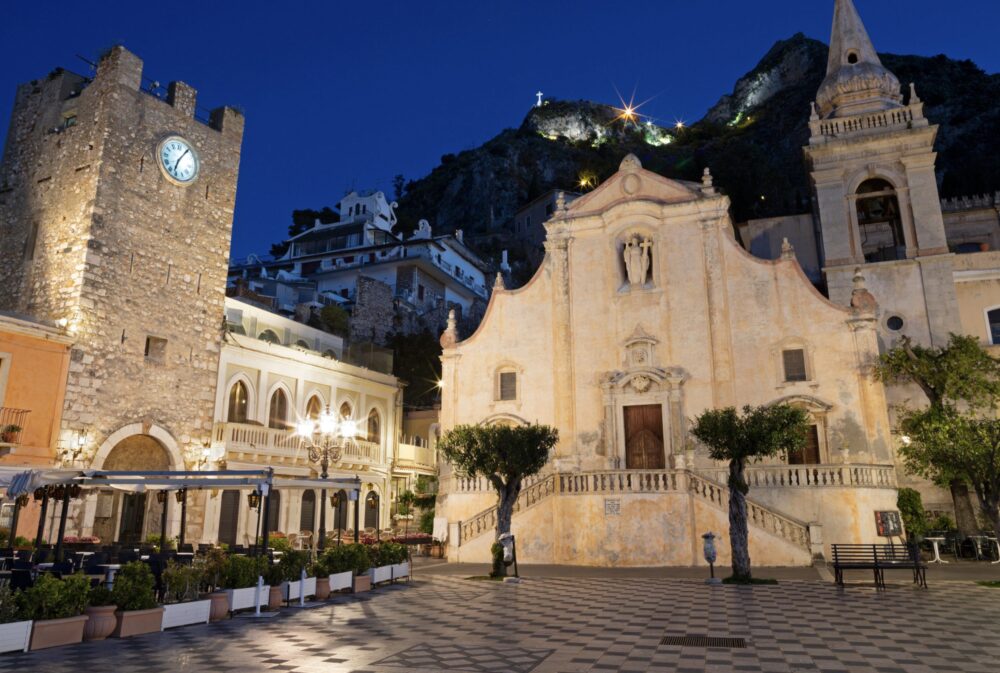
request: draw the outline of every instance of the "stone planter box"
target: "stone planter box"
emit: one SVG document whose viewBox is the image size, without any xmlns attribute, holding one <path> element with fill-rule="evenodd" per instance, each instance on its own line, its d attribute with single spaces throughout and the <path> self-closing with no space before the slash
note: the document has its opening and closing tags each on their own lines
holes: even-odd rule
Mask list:
<svg viewBox="0 0 1000 673">
<path fill-rule="evenodd" d="M 352 592 L 355 593 L 367 592 L 371 589 L 372 579 L 371 574 L 357 575 L 353 579 L 352 588 Z"/>
<path fill-rule="evenodd" d="M 123 638 L 157 632 L 161 631 L 164 612 L 163 606 L 147 610 L 125 611 L 116 611 L 117 624 L 113 636 Z"/>
<path fill-rule="evenodd" d="M 330 592 L 340 591 L 346 589 L 352 589 L 353 585 L 353 574 L 350 570 L 342 573 L 332 574 L 329 577 Z"/>
<path fill-rule="evenodd" d="M 393 580 L 410 576 L 410 562 L 404 562 L 390 566 Z"/>
<path fill-rule="evenodd" d="M 304 581 L 300 580 L 294 581 L 285 581 L 281 586 L 283 600 L 287 601 L 296 600 L 303 596 L 314 596 L 316 592 L 316 577 L 307 577 Z"/>
<path fill-rule="evenodd" d="M 85 608 L 85 615 L 89 618 L 85 625 L 83 636 L 85 641 L 97 641 L 104 640 L 112 634 L 117 624 L 116 613 L 117 607 L 113 605 L 108 606 L 93 606 Z"/>
<path fill-rule="evenodd" d="M 257 586 L 252 587 L 235 589 L 228 589 L 224 592 L 227 594 L 231 611 L 256 608 L 256 598 Z M 260 595 L 261 606 L 266 606 L 268 601 L 269 587 L 268 585 L 261 586 Z"/>
<path fill-rule="evenodd" d="M 209 623 L 212 599 L 187 602 L 164 605 L 164 609 L 161 628 L 165 629 L 192 624 Z"/>
<path fill-rule="evenodd" d="M 368 574 L 371 579 L 371 584 L 373 585 L 385 582 L 391 581 L 392 577 L 392 570 L 393 566 L 383 566 L 372 568 L 368 571 Z"/>
<path fill-rule="evenodd" d="M 0 624 L 0 653 L 16 651 L 27 651 L 30 643 L 32 630 L 32 620 Z"/>
<path fill-rule="evenodd" d="M 86 615 L 61 619 L 37 621 L 33 622 L 30 646 L 31 651 L 52 647 L 78 643 L 82 642 L 84 627 L 88 619 Z"/>
</svg>

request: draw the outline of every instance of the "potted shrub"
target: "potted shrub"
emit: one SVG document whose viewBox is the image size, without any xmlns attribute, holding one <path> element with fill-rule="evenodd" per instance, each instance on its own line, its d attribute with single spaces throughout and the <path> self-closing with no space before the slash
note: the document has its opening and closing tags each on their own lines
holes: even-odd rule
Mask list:
<svg viewBox="0 0 1000 673">
<path fill-rule="evenodd" d="M 269 588 L 267 607 L 270 610 L 276 610 L 281 607 L 282 599 L 282 585 L 285 579 L 284 571 L 279 565 L 275 564 L 267 568 L 265 574 L 265 580 Z"/>
<path fill-rule="evenodd" d="M 305 580 L 302 579 L 302 569 L 308 569 L 310 565 L 308 552 L 298 550 L 291 550 L 283 554 L 277 566 L 281 569 L 282 578 L 281 589 L 283 600 L 288 601 L 315 594 L 315 578 L 307 576 Z"/>
<path fill-rule="evenodd" d="M 229 598 L 223 587 L 223 581 L 229 565 L 229 557 L 222 548 L 212 548 L 202 557 L 196 561 L 202 569 L 202 585 L 205 594 L 204 598 L 212 601 L 210 616 L 210 621 L 218 621 L 226 617 L 231 608 Z"/>
<path fill-rule="evenodd" d="M 329 578 L 329 572 L 325 564 L 322 555 L 312 564 L 309 570 L 309 574 L 315 578 L 315 600 L 327 600 L 331 592 Z"/>
<path fill-rule="evenodd" d="M 117 622 L 115 614 L 117 608 L 112 593 L 102 583 L 90 588 L 88 599 L 88 606 L 85 610 L 88 619 L 84 628 L 83 637 L 84 641 L 103 640 L 113 633 Z"/>
<path fill-rule="evenodd" d="M 32 627 L 32 621 L 23 619 L 14 595 L 8 586 L 1 586 L 0 591 L 0 652 L 27 651 L 29 646 Z"/>
<path fill-rule="evenodd" d="M 84 626 L 89 617 L 83 614 L 89 600 L 89 579 L 81 574 L 76 574 L 60 580 L 49 574 L 42 574 L 32 587 L 20 592 L 18 596 L 18 604 L 22 619 L 33 619 L 30 649 L 35 650 L 82 642 Z"/>
<path fill-rule="evenodd" d="M 346 589 L 351 589 L 353 585 L 355 563 L 352 549 L 353 545 L 337 545 L 326 549 L 321 557 L 320 561 L 327 576 L 330 591 L 334 592 Z"/>
<path fill-rule="evenodd" d="M 185 625 L 209 622 L 212 616 L 213 600 L 216 594 L 212 594 L 212 598 L 199 600 L 203 571 L 203 564 L 185 565 L 170 561 L 163 572 L 164 594 L 162 629 Z M 228 602 L 222 593 L 223 605 L 223 617 L 228 611 Z"/>
<path fill-rule="evenodd" d="M 164 608 L 157 605 L 154 590 L 155 580 L 148 565 L 140 561 L 124 564 L 116 575 L 112 591 L 113 597 L 118 609 L 116 616 L 117 622 L 113 636 L 121 638 L 161 631 L 162 627 Z"/>
<path fill-rule="evenodd" d="M 258 577 L 263 574 L 265 561 L 263 557 L 254 558 L 234 555 L 229 558 L 222 577 L 221 585 L 227 596 L 230 610 L 234 611 L 256 607 Z M 261 602 L 268 601 L 268 587 L 264 586 L 262 590 Z"/>
<path fill-rule="evenodd" d="M 0 430 L 0 442 L 7 443 L 14 443 L 17 439 L 17 435 L 21 432 L 22 428 L 20 426 L 13 424 L 5 425 Z"/>
<path fill-rule="evenodd" d="M 407 561 L 408 554 L 405 545 L 391 542 L 384 542 L 376 545 L 372 545 L 369 551 L 371 558 L 371 568 L 369 572 L 372 584 L 387 582 L 409 574 L 409 567 Z"/>
</svg>

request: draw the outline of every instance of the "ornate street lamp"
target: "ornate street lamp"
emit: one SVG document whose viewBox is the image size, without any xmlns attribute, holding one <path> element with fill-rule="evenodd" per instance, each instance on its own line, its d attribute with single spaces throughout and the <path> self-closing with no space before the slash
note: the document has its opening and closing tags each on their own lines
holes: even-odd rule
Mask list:
<svg viewBox="0 0 1000 673">
<path fill-rule="evenodd" d="M 354 442 L 358 427 L 353 420 L 340 418 L 327 407 L 317 421 L 307 418 L 297 423 L 297 431 L 302 447 L 308 450 L 309 460 L 320 465 L 321 479 L 327 480 L 330 464 L 339 462 L 344 449 Z M 318 549 L 325 549 L 325 528 L 326 488 L 321 490 L 319 501 L 321 505 L 320 512 L 320 529 Z"/>
</svg>

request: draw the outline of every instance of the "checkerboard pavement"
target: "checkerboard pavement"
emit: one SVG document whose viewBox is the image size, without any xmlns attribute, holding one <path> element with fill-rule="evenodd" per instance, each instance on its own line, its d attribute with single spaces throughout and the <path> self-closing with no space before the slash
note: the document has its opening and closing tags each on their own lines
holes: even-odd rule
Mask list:
<svg viewBox="0 0 1000 673">
<path fill-rule="evenodd" d="M 900 583 L 881 593 L 862 585 L 843 589 L 817 581 L 786 581 L 776 586 L 708 586 L 696 580 L 621 578 L 528 579 L 518 585 L 471 581 L 452 577 L 437 577 L 381 588 L 362 596 L 342 596 L 313 609 L 287 609 L 269 620 L 242 616 L 215 625 L 187 627 L 127 640 L 111 640 L 32 653 L 0 656 L 0 670 L 58 673 L 98 670 L 116 673 L 264 671 L 311 673 L 555 673 L 612 671 L 697 673 L 743 671 L 750 673 L 838 672 L 865 673 L 995 673 L 1000 659 L 1000 591 L 965 583 L 940 583 L 922 591 Z M 703 635 L 746 638 L 746 649 L 683 647 L 660 644 L 664 636 Z"/>
</svg>

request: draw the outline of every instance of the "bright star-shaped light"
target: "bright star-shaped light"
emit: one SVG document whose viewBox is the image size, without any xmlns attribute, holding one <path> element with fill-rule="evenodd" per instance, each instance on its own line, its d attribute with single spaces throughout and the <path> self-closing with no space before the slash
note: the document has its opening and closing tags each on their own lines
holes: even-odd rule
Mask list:
<svg viewBox="0 0 1000 673">
<path fill-rule="evenodd" d="M 635 102 L 635 93 L 634 91 L 627 104 L 621 94 L 615 89 L 621 103 L 621 107 L 614 108 L 618 114 L 612 121 L 612 123 L 620 121 L 626 124 L 630 123 L 635 124 L 644 116 L 639 113 L 639 109 L 648 102 L 648 100 L 637 104 Z"/>
<path fill-rule="evenodd" d="M 677 120 L 675 124 L 675 128 L 678 130 L 683 130 L 686 126 L 683 120 Z"/>
</svg>

